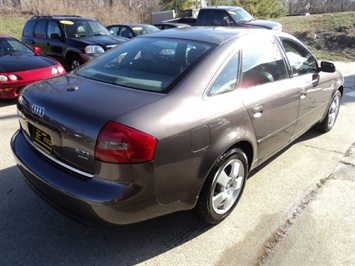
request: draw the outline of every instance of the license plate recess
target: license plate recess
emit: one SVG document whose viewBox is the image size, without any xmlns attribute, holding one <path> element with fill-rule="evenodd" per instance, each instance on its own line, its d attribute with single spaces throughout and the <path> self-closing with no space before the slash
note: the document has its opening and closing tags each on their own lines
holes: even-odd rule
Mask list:
<svg viewBox="0 0 355 266">
<path fill-rule="evenodd" d="M 34 126 L 33 129 L 32 139 L 33 143 L 37 146 L 42 150 L 49 154 L 53 153 L 52 152 L 52 144 L 50 135 L 38 128 Z"/>
</svg>

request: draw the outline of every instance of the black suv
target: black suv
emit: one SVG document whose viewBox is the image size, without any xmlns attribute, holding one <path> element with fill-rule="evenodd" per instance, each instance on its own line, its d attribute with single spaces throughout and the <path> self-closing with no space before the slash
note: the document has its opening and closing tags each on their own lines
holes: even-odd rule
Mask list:
<svg viewBox="0 0 355 266">
<path fill-rule="evenodd" d="M 122 37 L 112 36 L 108 30 L 100 23 L 96 20 L 77 16 L 34 16 L 25 23 L 22 35 L 22 41 L 28 45 L 33 46 L 41 47 L 41 53 L 53 57 L 63 64 L 68 71 L 74 69 L 87 61 L 122 42 L 128 40 Z"/>
<path fill-rule="evenodd" d="M 245 10 L 243 8 L 235 6 L 213 6 L 200 9 L 197 18 L 196 22 L 196 26 L 225 26 L 240 27 L 259 28 L 263 28 L 271 30 L 282 31 L 282 25 L 276 22 L 265 20 L 257 20 Z"/>
</svg>

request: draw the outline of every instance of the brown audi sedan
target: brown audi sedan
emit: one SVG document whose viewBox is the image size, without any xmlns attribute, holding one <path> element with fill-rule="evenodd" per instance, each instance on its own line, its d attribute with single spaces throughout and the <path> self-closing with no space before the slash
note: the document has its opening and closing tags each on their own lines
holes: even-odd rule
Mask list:
<svg viewBox="0 0 355 266">
<path fill-rule="evenodd" d="M 183 210 L 193 210 L 208 224 L 218 224 L 230 214 L 240 199 L 250 171 L 314 126 L 324 132 L 331 130 L 336 121 L 343 92 L 343 78 L 331 62 L 319 62 L 301 42 L 288 34 L 265 30 L 222 28 L 191 28 L 158 32 L 135 38 L 118 46 L 68 74 L 35 83 L 26 87 L 19 96 L 17 105 L 20 127 L 11 140 L 11 145 L 20 171 L 28 185 L 46 201 L 67 215 L 89 224 L 128 224 Z"/>
</svg>

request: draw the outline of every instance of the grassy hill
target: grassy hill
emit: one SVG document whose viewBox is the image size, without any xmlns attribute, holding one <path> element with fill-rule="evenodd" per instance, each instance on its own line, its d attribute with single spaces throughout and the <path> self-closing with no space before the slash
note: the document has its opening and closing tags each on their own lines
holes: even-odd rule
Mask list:
<svg viewBox="0 0 355 266">
<path fill-rule="evenodd" d="M 297 37 L 307 45 L 316 56 L 317 58 L 327 60 L 348 62 L 355 61 L 355 12 L 344 12 L 340 13 L 331 13 L 307 16 L 287 17 L 280 18 L 274 20 L 280 22 L 283 26 L 283 31 L 290 33 Z M 7 34 L 20 39 L 23 27 L 27 19 L 31 17 L 31 15 L 4 15 L 2 14 L 0 18 L 0 34 Z M 100 21 L 104 24 L 105 24 L 105 21 Z"/>
<path fill-rule="evenodd" d="M 307 16 L 287 17 L 280 18 L 275 20 L 279 22 L 283 25 L 283 31 L 290 33 L 298 38 L 306 44 L 310 48 L 317 58 L 330 60 L 333 61 L 341 61 L 348 62 L 355 61 L 355 12 L 344 12 L 340 13 L 331 13 Z"/>
</svg>

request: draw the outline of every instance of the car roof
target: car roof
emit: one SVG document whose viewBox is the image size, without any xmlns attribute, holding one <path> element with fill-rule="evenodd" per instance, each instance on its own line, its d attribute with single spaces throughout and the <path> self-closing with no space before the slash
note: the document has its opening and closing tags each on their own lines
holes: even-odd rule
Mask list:
<svg viewBox="0 0 355 266">
<path fill-rule="evenodd" d="M 186 25 L 191 26 L 189 24 L 181 23 L 167 22 L 161 22 L 153 24 L 156 25 Z"/>
<path fill-rule="evenodd" d="M 121 24 L 122 23 L 118 24 L 113 24 L 106 27 L 119 26 L 125 26 L 132 27 L 147 26 L 154 26 L 150 24 L 131 23 L 127 23 Z"/>
<path fill-rule="evenodd" d="M 42 16 L 34 16 L 30 19 L 57 19 L 61 20 L 63 19 L 80 20 L 91 20 L 95 21 L 95 19 L 89 18 L 73 15 L 46 15 Z"/>
<path fill-rule="evenodd" d="M 214 9 L 227 10 L 231 10 L 240 9 L 243 7 L 235 6 L 209 6 L 202 9 Z"/>
<path fill-rule="evenodd" d="M 182 39 L 199 41 L 209 43 L 220 44 L 231 39 L 236 38 L 247 35 L 254 35 L 256 36 L 262 34 L 272 36 L 279 33 L 279 32 L 262 29 L 249 29 L 233 27 L 190 27 L 185 29 L 173 28 L 168 30 L 159 31 L 152 33 L 147 36 L 142 36 L 139 38 L 148 38 L 157 37 L 178 39 Z"/>
</svg>

